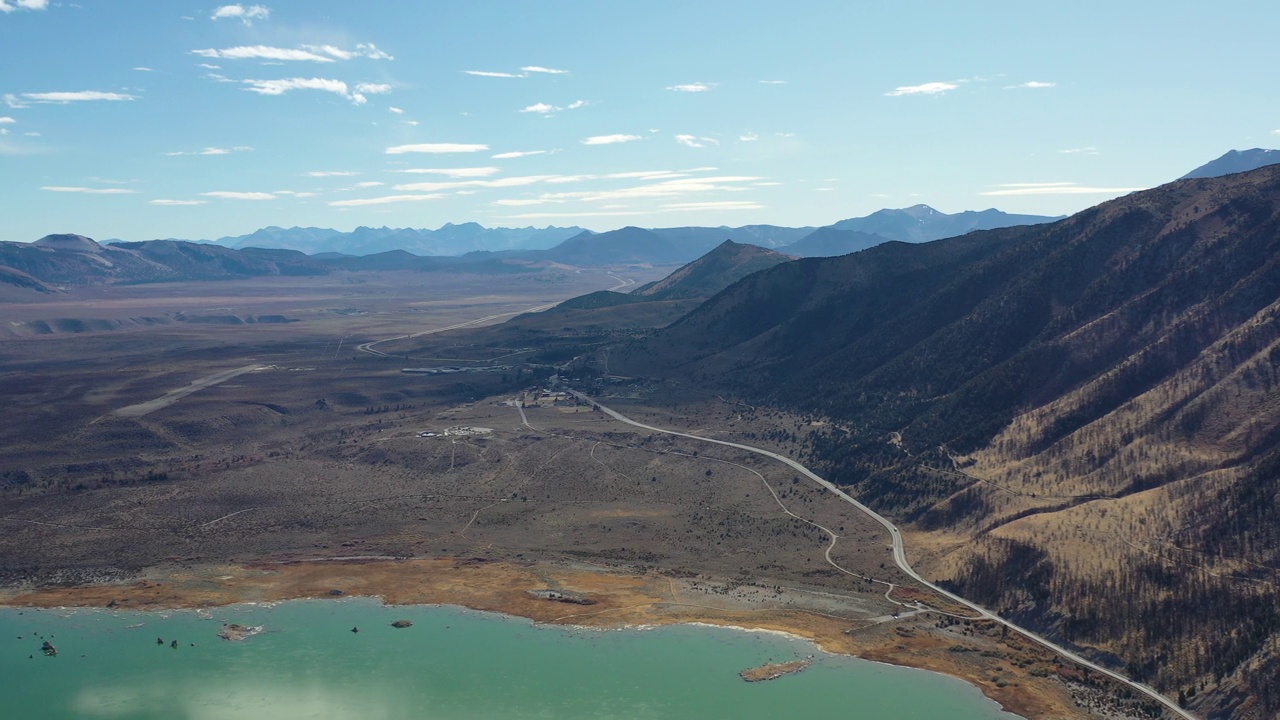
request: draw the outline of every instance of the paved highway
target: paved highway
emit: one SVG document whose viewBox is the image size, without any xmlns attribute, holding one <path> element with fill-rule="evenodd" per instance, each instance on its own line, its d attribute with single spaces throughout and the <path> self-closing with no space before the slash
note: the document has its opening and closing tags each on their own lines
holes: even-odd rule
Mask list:
<svg viewBox="0 0 1280 720">
<path fill-rule="evenodd" d="M 1037 643 L 1082 666 L 1111 678 L 1161 704 L 1175 716 L 1184 720 L 1199 720 L 1194 715 L 1180 707 L 1174 702 L 1146 684 L 1140 683 L 1095 663 L 1045 638 L 997 615 L 993 612 L 944 589 L 920 576 L 910 565 L 907 559 L 901 533 L 897 527 L 887 519 L 792 459 L 764 449 L 738 443 L 699 436 L 640 423 L 576 391 L 570 391 L 579 399 L 589 403 L 620 422 L 646 430 L 729 447 L 765 456 L 785 464 L 857 508 L 883 526 L 891 536 L 894 561 L 902 571 L 923 585 L 991 620 L 1022 634 Z"/>
</svg>

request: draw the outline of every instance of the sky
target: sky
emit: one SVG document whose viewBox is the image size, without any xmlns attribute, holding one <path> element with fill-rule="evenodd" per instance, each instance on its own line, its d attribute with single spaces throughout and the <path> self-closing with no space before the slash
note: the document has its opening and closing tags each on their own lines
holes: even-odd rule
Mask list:
<svg viewBox="0 0 1280 720">
<path fill-rule="evenodd" d="M 761 224 L 816 227 L 883 208 L 925 204 L 945 212 L 987 209 L 1050 215 L 1069 214 L 1122 194 L 1168 182 L 1231 149 L 1279 146 L 1280 5 L 1273 2 L 1095 2 L 727 1 L 667 2 L 310 0 L 231 4 L 130 0 L 0 0 L 0 240 L 32 241 L 49 233 L 71 232 L 104 239 L 214 239 L 272 226 L 436 228 L 446 223 L 478 222 L 488 227 L 579 226 L 595 229 Z"/>
</svg>

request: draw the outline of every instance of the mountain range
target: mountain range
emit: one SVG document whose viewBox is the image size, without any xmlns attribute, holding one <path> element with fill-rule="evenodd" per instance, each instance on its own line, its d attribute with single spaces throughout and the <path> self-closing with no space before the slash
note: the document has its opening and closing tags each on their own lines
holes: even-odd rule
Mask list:
<svg viewBox="0 0 1280 720">
<path fill-rule="evenodd" d="M 1275 717 L 1280 708 L 1280 493 L 1280 165 L 1209 179 L 1189 179 L 1125 196 L 1053 223 L 982 231 L 929 243 L 888 242 L 855 254 L 783 263 L 744 277 L 650 338 L 608 349 L 612 373 L 684 383 L 826 421 L 797 431 L 794 447 L 870 505 L 908 522 L 925 571 L 979 602 L 1125 668 L 1131 676 L 1192 700 L 1193 707 L 1212 717 Z"/>
<path fill-rule="evenodd" d="M 1218 177 L 1229 174 L 1244 172 L 1275 164 L 1280 164 L 1280 150 L 1255 148 L 1243 151 L 1231 150 L 1222 156 L 1199 167 L 1185 175 L 1181 179 Z"/>
</svg>

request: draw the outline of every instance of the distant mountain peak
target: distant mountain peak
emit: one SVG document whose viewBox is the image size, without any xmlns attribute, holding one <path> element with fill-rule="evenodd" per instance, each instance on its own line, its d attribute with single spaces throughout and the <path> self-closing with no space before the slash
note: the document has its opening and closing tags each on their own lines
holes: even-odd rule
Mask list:
<svg viewBox="0 0 1280 720">
<path fill-rule="evenodd" d="M 75 252 L 84 252 L 95 253 L 102 252 L 102 247 L 93 239 L 77 234 L 52 234 L 44 237 L 34 243 L 36 246 Z"/>
<path fill-rule="evenodd" d="M 1219 157 L 1189 172 L 1180 179 L 1209 178 L 1250 171 L 1263 167 L 1280 163 L 1280 150 L 1256 148 L 1245 150 L 1231 150 Z"/>
</svg>

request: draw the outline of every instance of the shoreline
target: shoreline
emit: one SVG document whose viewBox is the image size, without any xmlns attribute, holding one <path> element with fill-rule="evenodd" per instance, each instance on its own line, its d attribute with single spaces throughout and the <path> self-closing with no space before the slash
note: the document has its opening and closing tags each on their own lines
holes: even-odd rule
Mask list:
<svg viewBox="0 0 1280 720">
<path fill-rule="evenodd" d="M 538 625 L 589 630 L 641 630 L 666 625 L 687 624 L 773 634 L 809 643 L 823 653 L 853 657 L 872 662 L 938 673 L 973 685 L 1005 712 L 1030 720 L 1092 717 L 1072 701 L 1063 683 L 1055 678 L 1022 674 L 1012 682 L 997 682 L 984 653 L 959 652 L 933 629 L 932 621 L 915 619 L 858 627 L 823 614 L 793 608 L 719 607 L 680 602 L 675 595 L 676 579 L 661 575 L 640 575 L 594 568 L 589 570 L 548 563 L 475 562 L 468 559 L 432 559 L 222 564 L 177 568 L 153 568 L 133 582 L 28 590 L 0 589 L 0 607 L 73 610 L 83 608 L 137 611 L 196 610 L 240 604 L 270 605 L 299 600 L 374 600 L 384 605 L 451 606 L 528 620 Z M 568 605 L 534 596 L 531 591 L 568 589 L 597 601 L 588 612 L 566 613 Z M 985 652 L 995 652 L 996 643 L 978 642 L 989 646 Z"/>
</svg>

